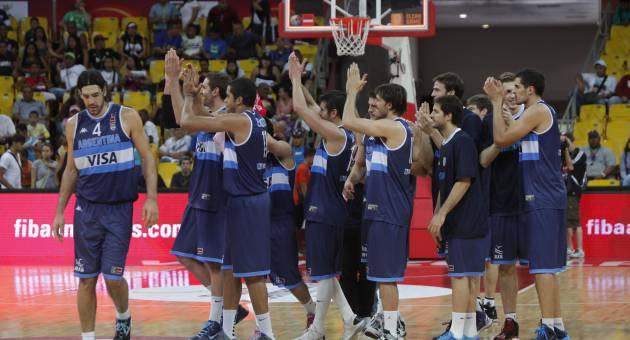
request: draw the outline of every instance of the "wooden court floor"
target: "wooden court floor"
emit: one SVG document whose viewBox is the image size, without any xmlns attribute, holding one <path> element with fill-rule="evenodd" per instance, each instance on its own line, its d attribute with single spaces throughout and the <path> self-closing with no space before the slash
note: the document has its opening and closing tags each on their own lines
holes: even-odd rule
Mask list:
<svg viewBox="0 0 630 340">
<path fill-rule="evenodd" d="M 0 266 L 0 338 L 25 339 L 37 338 L 54 339 L 79 339 L 80 329 L 75 305 L 77 281 L 73 276 L 71 267 L 31 266 Z M 560 276 L 564 317 L 572 339 L 615 340 L 630 339 L 630 262 L 600 261 L 589 260 L 585 262 L 571 261 L 569 270 Z M 134 324 L 132 331 L 133 337 L 139 339 L 182 339 L 194 334 L 208 316 L 209 306 L 207 292 L 195 283 L 180 265 L 172 264 L 128 267 L 125 275 L 131 287 L 131 310 Z M 409 265 L 405 282 L 406 286 L 401 289 L 401 312 L 407 323 L 408 339 L 429 339 L 443 330 L 442 322 L 450 319 L 450 296 L 444 263 L 439 261 L 415 261 Z M 305 322 L 304 309 L 282 290 L 270 290 L 272 320 L 276 338 L 281 340 L 294 338 L 302 332 Z M 535 290 L 525 268 L 519 268 L 520 288 L 518 310 L 521 328 L 521 339 L 531 339 L 539 317 Z M 98 309 L 96 332 L 99 339 L 113 338 L 114 309 L 101 281 L 97 287 Z M 342 329 L 339 313 L 334 309 L 328 314 L 327 339 L 340 339 Z M 246 338 L 253 333 L 254 322 L 251 316 L 236 328 L 239 339 Z M 481 339 L 490 339 L 500 331 L 500 324 L 495 324 L 491 329 L 482 333 Z M 501 302 L 498 297 L 499 311 Z"/>
</svg>

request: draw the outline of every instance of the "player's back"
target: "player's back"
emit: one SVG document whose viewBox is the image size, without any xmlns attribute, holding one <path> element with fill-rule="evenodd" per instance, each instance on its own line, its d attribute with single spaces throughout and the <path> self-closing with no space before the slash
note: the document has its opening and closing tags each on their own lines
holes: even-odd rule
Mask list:
<svg viewBox="0 0 630 340">
<path fill-rule="evenodd" d="M 271 217 L 291 215 L 294 213 L 293 190 L 293 185 L 295 178 L 295 166 L 292 168 L 285 167 L 275 156 L 271 155 L 265 171 L 265 179 L 270 193 L 271 203 Z"/>
<path fill-rule="evenodd" d="M 77 196 L 88 201 L 99 203 L 117 203 L 133 201 L 137 199 L 137 175 L 134 169 L 134 147 L 132 141 L 123 128 L 121 111 L 123 106 L 110 103 L 106 112 L 102 117 L 95 118 L 86 110 L 77 113 L 73 147 L 75 165 L 78 171 L 76 190 Z"/>
<path fill-rule="evenodd" d="M 217 211 L 224 203 L 224 199 L 222 179 L 223 174 L 222 163 L 222 155 L 214 141 L 215 133 L 201 132 L 196 136 L 195 153 L 195 161 L 189 187 L 189 205 L 194 208 L 210 211 Z"/>
</svg>

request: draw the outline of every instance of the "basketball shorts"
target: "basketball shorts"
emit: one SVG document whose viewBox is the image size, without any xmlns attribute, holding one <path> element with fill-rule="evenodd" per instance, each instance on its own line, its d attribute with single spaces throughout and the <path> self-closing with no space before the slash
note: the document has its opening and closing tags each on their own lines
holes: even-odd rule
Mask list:
<svg viewBox="0 0 630 340">
<path fill-rule="evenodd" d="M 332 278 L 341 274 L 344 227 L 342 226 L 333 225 L 307 220 L 305 228 L 306 253 L 307 269 L 311 280 L 317 281 Z"/>
<path fill-rule="evenodd" d="M 448 276 L 455 277 L 478 276 L 483 276 L 485 269 L 485 259 L 488 255 L 489 241 L 488 237 L 481 237 L 479 238 L 464 239 L 460 238 L 451 238 L 447 239 L 448 247 L 447 261 L 448 267 Z"/>
<path fill-rule="evenodd" d="M 260 194 L 248 196 L 229 196 L 227 202 L 226 246 L 222 269 L 232 269 L 234 277 L 247 277 L 266 276 L 270 274 L 271 238 L 271 230 L 270 199 L 269 194 L 265 192 Z"/>
<path fill-rule="evenodd" d="M 222 263 L 223 259 L 225 243 L 226 219 L 225 210 L 221 209 L 215 212 L 208 211 L 187 206 L 184 215 L 182 223 L 176 239 L 170 252 L 172 255 L 195 259 L 201 262 L 207 262 Z"/>
<path fill-rule="evenodd" d="M 298 268 L 298 255 L 295 220 L 291 214 L 286 216 L 281 216 L 273 217 L 271 221 L 271 271 L 270 278 L 272 283 L 277 286 L 292 289 L 296 287 L 302 282 L 302 278 Z"/>
<path fill-rule="evenodd" d="M 121 280 L 123 275 L 132 232 L 133 202 L 114 204 L 105 204 L 89 202 L 77 197 L 74 213 L 74 234 L 75 264 L 74 268 L 75 276 L 81 278 L 96 278 L 101 272 L 106 280 Z"/>
<path fill-rule="evenodd" d="M 522 217 L 519 215 L 511 215 L 507 216 L 492 216 L 488 218 L 491 238 L 491 262 L 494 264 L 515 264 L 520 260 L 521 264 L 525 264 L 527 261 L 526 251 L 527 245 L 525 241 L 525 226 L 522 222 Z"/>
<path fill-rule="evenodd" d="M 367 242 L 368 261 L 367 264 L 367 276 L 368 280 L 378 282 L 399 282 L 403 281 L 407 263 L 408 253 L 408 232 L 409 228 L 380 221 L 372 221 L 365 221 L 369 226 Z"/>
<path fill-rule="evenodd" d="M 566 210 L 562 209 L 539 209 L 530 211 L 525 214 L 525 220 L 528 238 L 528 251 L 530 274 L 556 273 L 566 270 L 567 245 Z"/>
</svg>

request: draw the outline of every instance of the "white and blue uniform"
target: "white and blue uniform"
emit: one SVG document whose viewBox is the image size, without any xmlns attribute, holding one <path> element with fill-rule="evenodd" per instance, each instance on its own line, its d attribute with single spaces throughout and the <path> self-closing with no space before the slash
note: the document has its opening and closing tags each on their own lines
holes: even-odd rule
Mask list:
<svg viewBox="0 0 630 340">
<path fill-rule="evenodd" d="M 531 274 L 550 273 L 560 272 L 566 270 L 566 251 L 567 247 L 566 230 L 566 216 L 567 196 L 566 189 L 561 172 L 561 159 L 560 136 L 557 119 L 556 111 L 541 99 L 538 103 L 546 107 L 552 119 L 550 126 L 543 132 L 532 131 L 521 139 L 520 165 L 522 170 L 522 192 L 524 200 L 525 223 L 528 235 L 528 252 Z"/>
<path fill-rule="evenodd" d="M 267 140 L 266 123 L 263 117 L 253 111 L 246 111 L 241 113 L 248 118 L 250 125 L 250 132 L 247 138 L 240 144 L 235 143 L 230 135 L 226 134 L 223 162 L 223 186 L 227 195 L 227 216 L 226 247 L 223 265 L 223 269 L 232 269 L 235 277 L 243 277 L 264 276 L 270 274 L 271 210 L 271 204 L 268 190 L 264 178 L 267 159 Z"/>
<path fill-rule="evenodd" d="M 368 136 L 364 139 L 365 145 L 367 175 L 365 189 L 365 200 L 363 218 L 369 226 L 368 231 L 367 246 L 368 280 L 382 282 L 398 282 L 403 280 L 408 256 L 408 241 L 409 231 L 413 209 L 413 198 L 415 187 L 415 177 L 411 175 L 412 152 L 413 146 L 413 133 L 408 122 L 398 117 L 395 121 L 401 124 L 405 132 L 405 139 L 397 148 L 389 148 L 381 138 Z"/>
<path fill-rule="evenodd" d="M 77 113 L 73 146 L 74 163 L 78 173 L 76 188 L 76 200 L 74 220 L 75 268 L 75 276 L 82 278 L 97 277 L 101 272 L 107 280 L 120 280 L 123 274 L 132 231 L 132 204 L 137 198 L 137 176 L 134 169 L 134 147 L 132 141 L 123 128 L 120 105 L 110 103 L 103 117 L 95 118 L 86 110 Z"/>
<path fill-rule="evenodd" d="M 191 258 L 204 262 L 222 263 L 225 244 L 225 196 L 222 181 L 223 174 L 222 163 L 222 154 L 214 141 L 215 133 L 201 132 L 197 134 L 194 150 L 194 163 L 189 188 L 189 198 L 180 230 L 171 250 L 171 254 L 183 257 Z"/>
</svg>

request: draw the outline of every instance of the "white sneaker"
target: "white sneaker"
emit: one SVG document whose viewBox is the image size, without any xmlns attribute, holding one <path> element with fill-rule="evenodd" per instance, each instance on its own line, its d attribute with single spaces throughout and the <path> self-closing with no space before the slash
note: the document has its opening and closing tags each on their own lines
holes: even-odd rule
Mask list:
<svg viewBox="0 0 630 340">
<path fill-rule="evenodd" d="M 575 251 L 573 249 L 569 248 L 567 248 L 567 257 L 570 258 L 574 257 Z"/>
<path fill-rule="evenodd" d="M 344 332 L 342 338 L 342 340 L 351 340 L 355 335 L 364 330 L 365 327 L 367 323 L 367 320 L 359 318 L 360 317 L 355 316 L 350 322 L 344 323 Z"/>
<path fill-rule="evenodd" d="M 324 334 L 323 334 L 316 329 L 314 325 L 311 325 L 300 337 L 293 339 L 296 340 L 323 340 L 324 338 Z"/>
<path fill-rule="evenodd" d="M 583 250 L 581 249 L 577 249 L 573 254 L 572 256 L 576 258 L 584 258 L 585 256 L 585 254 Z"/>
</svg>

